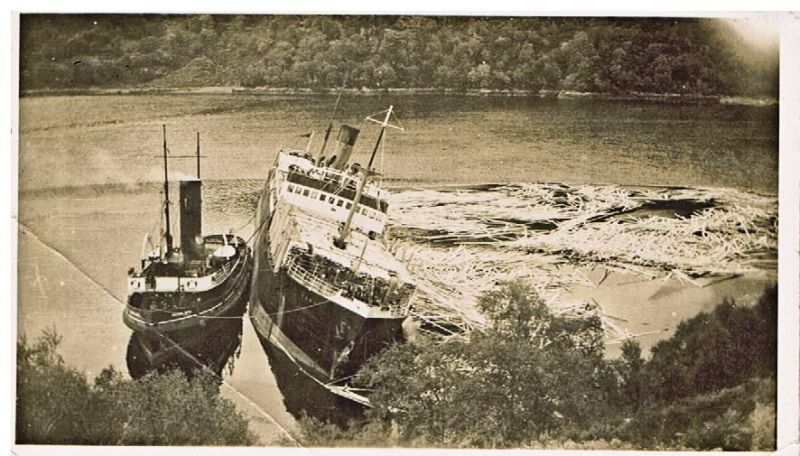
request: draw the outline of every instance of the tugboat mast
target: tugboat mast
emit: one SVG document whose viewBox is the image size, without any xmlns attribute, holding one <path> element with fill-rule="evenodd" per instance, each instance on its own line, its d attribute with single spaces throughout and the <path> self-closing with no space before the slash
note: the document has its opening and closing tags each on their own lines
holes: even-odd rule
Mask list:
<svg viewBox="0 0 800 456">
<path fill-rule="evenodd" d="M 170 228 L 170 213 L 169 208 L 170 204 L 169 197 L 168 168 L 168 166 L 166 132 L 166 126 L 162 124 L 163 134 L 163 147 L 164 169 L 164 187 L 165 209 L 164 208 L 166 226 L 165 237 L 167 249 L 166 250 L 166 256 L 169 256 L 172 251 L 172 236 Z"/>
<path fill-rule="evenodd" d="M 383 121 L 379 122 L 369 117 L 366 119 L 380 123 L 381 127 L 378 137 L 372 152 L 366 169 L 363 169 L 364 175 L 357 189 L 352 206 L 344 226 L 341 231 L 340 235 L 334 242 L 335 246 L 343 250 L 346 246 L 347 238 L 351 229 L 352 220 L 360 202 L 361 196 L 368 180 L 372 173 L 372 165 L 375 157 L 384 135 L 386 127 L 400 128 L 389 124 L 389 120 L 393 111 L 393 106 L 391 105 L 386 111 L 386 115 Z"/>
<path fill-rule="evenodd" d="M 200 135 L 199 131 L 197 132 L 196 133 L 196 159 L 197 179 L 199 180 L 201 179 L 200 170 Z"/>
</svg>

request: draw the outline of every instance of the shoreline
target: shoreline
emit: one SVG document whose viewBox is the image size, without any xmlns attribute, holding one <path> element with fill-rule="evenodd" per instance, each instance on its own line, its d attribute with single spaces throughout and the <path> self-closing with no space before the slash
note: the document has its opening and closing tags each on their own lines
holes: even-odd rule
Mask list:
<svg viewBox="0 0 800 456">
<path fill-rule="evenodd" d="M 771 97 L 756 97 L 732 95 L 711 95 L 668 93 L 649 93 L 633 92 L 621 94 L 598 92 L 584 92 L 557 90 L 542 90 L 536 91 L 516 89 L 446 89 L 424 88 L 387 88 L 383 89 L 357 88 L 342 89 L 344 94 L 360 96 L 374 96 L 383 94 L 494 97 L 526 97 L 546 99 L 568 100 L 643 101 L 676 103 L 725 104 L 766 107 L 778 105 L 778 100 Z M 318 89 L 304 88 L 256 87 L 252 88 L 233 86 L 183 87 L 167 87 L 144 86 L 127 88 L 57 88 L 20 90 L 19 97 L 72 96 L 146 95 L 163 94 L 188 95 L 226 95 L 235 94 L 258 95 L 296 95 L 313 96 L 338 94 L 340 88 Z"/>
<path fill-rule="evenodd" d="M 398 178 L 385 180 L 385 188 L 390 191 L 407 191 L 417 189 L 443 191 L 476 190 L 513 185 L 557 185 L 569 187 L 616 187 L 634 190 L 639 189 L 674 190 L 727 191 L 731 190 L 762 197 L 770 197 L 777 198 L 778 194 L 749 189 L 730 187 L 694 186 L 676 184 L 672 185 L 639 184 L 589 183 L 539 181 L 524 182 L 520 181 L 501 182 L 497 181 L 488 181 L 464 183 L 460 182 L 440 182 Z M 136 193 L 148 188 L 159 190 L 163 184 L 157 181 L 142 180 L 143 181 L 98 183 L 18 189 L 17 195 L 18 199 L 29 198 L 36 198 L 69 195 L 95 195 L 105 193 Z M 233 179 L 205 178 L 205 182 L 249 181 L 259 185 L 263 184 L 263 178 L 237 178 Z"/>
</svg>

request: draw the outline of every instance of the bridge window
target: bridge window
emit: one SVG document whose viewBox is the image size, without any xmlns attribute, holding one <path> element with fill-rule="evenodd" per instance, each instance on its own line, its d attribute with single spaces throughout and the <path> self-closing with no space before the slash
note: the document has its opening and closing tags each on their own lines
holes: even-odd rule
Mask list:
<svg viewBox="0 0 800 456">
<path fill-rule="evenodd" d="M 303 196 L 309 196 L 309 191 L 310 193 L 309 188 L 308 190 L 307 188 L 303 190 Z"/>
<path fill-rule="evenodd" d="M 292 185 L 288 185 L 288 191 L 290 192 L 294 192 L 294 186 Z"/>
<path fill-rule="evenodd" d="M 337 202 L 337 207 L 342 207 L 342 206 L 344 202 L 342 199 L 338 199 Z"/>
<path fill-rule="evenodd" d="M 326 197 L 327 196 L 323 193 L 321 193 L 319 197 L 319 198 L 321 201 L 325 201 Z"/>
<path fill-rule="evenodd" d="M 349 210 L 352 206 L 353 205 L 349 202 L 346 202 L 346 209 L 348 209 Z"/>
</svg>

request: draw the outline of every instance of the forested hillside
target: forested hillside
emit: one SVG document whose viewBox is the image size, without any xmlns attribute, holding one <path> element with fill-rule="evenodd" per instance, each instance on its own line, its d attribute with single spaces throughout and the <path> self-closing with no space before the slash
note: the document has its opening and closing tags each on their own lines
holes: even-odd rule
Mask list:
<svg viewBox="0 0 800 456">
<path fill-rule="evenodd" d="M 662 93 L 777 96 L 777 57 L 748 48 L 718 21 L 693 19 L 517 18 L 372 16 L 226 16 L 106 15 L 24 15 L 21 19 L 21 88 L 28 89 L 231 86 L 322 89 L 344 86 L 355 88 L 404 88 L 520 90 L 563 90 L 614 93 Z"/>
</svg>

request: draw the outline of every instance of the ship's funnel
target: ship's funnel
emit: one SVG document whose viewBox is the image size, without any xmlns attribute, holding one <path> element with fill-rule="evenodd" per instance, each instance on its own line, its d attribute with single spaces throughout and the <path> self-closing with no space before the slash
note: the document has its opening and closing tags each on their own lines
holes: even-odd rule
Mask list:
<svg viewBox="0 0 800 456">
<path fill-rule="evenodd" d="M 180 244 L 183 255 L 186 262 L 203 259 L 204 255 L 204 247 L 202 243 L 202 215 L 201 180 L 184 180 L 179 183 L 180 199 Z"/>
<path fill-rule="evenodd" d="M 335 160 L 331 166 L 333 168 L 339 170 L 343 169 L 346 165 L 351 155 L 355 143 L 360 131 L 356 128 L 346 125 L 342 125 L 337 136 L 336 143 L 336 147 L 334 152 Z"/>
</svg>

